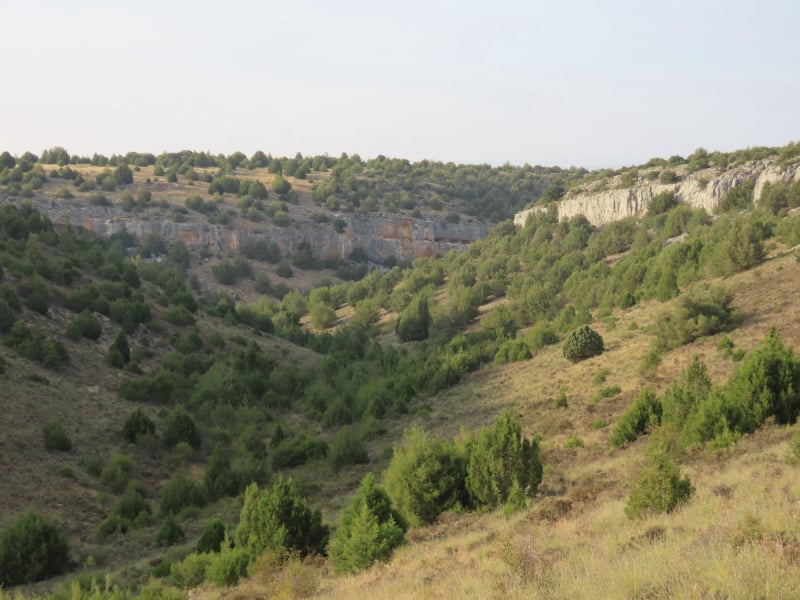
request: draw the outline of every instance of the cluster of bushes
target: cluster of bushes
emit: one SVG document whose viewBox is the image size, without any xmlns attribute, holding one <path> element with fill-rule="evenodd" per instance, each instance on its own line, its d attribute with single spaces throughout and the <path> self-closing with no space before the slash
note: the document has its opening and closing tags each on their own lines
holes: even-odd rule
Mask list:
<svg viewBox="0 0 800 600">
<path fill-rule="evenodd" d="M 55 369 L 69 364 L 69 356 L 63 344 L 57 340 L 51 339 L 37 326 L 28 327 L 21 321 L 16 321 L 9 331 L 3 343 L 23 357 L 41 364 L 46 368 Z"/>
<path fill-rule="evenodd" d="M 484 428 L 475 437 L 451 442 L 433 438 L 421 430 L 413 429 L 406 433 L 403 444 L 396 449 L 385 476 L 387 490 L 404 519 L 414 526 L 430 523 L 443 511 L 473 508 L 494 508 L 505 505 L 512 510 L 524 507 L 526 499 L 536 492 L 542 476 L 542 468 L 537 441 L 522 437 L 518 418 L 504 411 L 492 426 Z"/>
<path fill-rule="evenodd" d="M 615 426 L 610 440 L 613 445 L 621 446 L 666 423 L 677 430 L 682 444 L 687 445 L 708 443 L 713 447 L 727 446 L 744 434 L 755 431 L 767 418 L 774 417 L 779 424 L 794 424 L 800 414 L 800 399 L 796 394 L 800 381 L 800 362 L 782 342 L 776 331 L 772 328 L 759 347 L 747 355 L 726 384 L 712 387 L 705 367 L 696 356 L 683 375 L 681 382 L 675 384 L 660 398 L 651 390 L 644 390 Z"/>
</svg>

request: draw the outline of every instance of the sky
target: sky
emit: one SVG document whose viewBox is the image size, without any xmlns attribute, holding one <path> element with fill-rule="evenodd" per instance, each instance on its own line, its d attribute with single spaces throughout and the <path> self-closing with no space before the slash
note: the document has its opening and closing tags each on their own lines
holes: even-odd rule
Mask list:
<svg viewBox="0 0 800 600">
<path fill-rule="evenodd" d="M 377 155 L 467 163 L 560 165 L 596 168 L 641 164 L 653 157 L 690 154 L 697 148 L 726 151 L 760 145 L 779 146 L 800 139 L 800 34 L 800 3 L 795 0 L 661 1 L 594 0 L 528 1 L 343 0 L 225 1 L 1 0 L 0 149 L 17 155 L 61 145 L 74 155 L 200 150 L 226 154 L 259 150 L 278 156 L 355 153 L 366 159 Z"/>
</svg>

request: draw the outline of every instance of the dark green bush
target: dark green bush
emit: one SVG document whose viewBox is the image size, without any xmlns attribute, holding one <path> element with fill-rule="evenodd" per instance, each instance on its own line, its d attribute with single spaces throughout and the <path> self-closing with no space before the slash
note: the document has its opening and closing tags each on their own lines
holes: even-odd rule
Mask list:
<svg viewBox="0 0 800 600">
<path fill-rule="evenodd" d="M 695 490 L 687 476 L 682 478 L 678 468 L 666 449 L 657 444 L 655 448 L 650 450 L 647 465 L 638 476 L 633 485 L 625 511 L 626 516 L 631 519 L 643 517 L 652 514 L 671 512 L 691 498 Z"/>
<path fill-rule="evenodd" d="M 222 521 L 217 518 L 212 518 L 207 524 L 197 543 L 196 551 L 198 554 L 207 553 L 216 553 L 220 552 L 222 544 L 225 538 L 226 528 Z"/>
<path fill-rule="evenodd" d="M 177 523 L 172 513 L 168 513 L 158 531 L 156 539 L 156 543 L 160 546 L 171 546 L 181 541 L 185 540 L 185 534 L 182 528 Z"/>
<path fill-rule="evenodd" d="M 330 449 L 329 456 L 332 465 L 335 469 L 346 465 L 367 463 L 369 459 L 366 446 L 356 431 L 350 427 L 343 427 L 337 434 Z"/>
<path fill-rule="evenodd" d="M 221 444 L 217 444 L 214 448 L 205 469 L 204 478 L 204 484 L 208 494 L 209 499 L 213 502 L 222 497 L 236 495 L 239 490 L 239 478 L 232 468 L 226 452 L 224 448 Z"/>
<path fill-rule="evenodd" d="M 68 325 L 65 333 L 68 338 L 75 340 L 83 337 L 88 339 L 97 340 L 102 333 L 102 326 L 99 320 L 89 310 L 84 310 L 74 317 Z"/>
<path fill-rule="evenodd" d="M 65 572 L 69 564 L 69 547 L 64 533 L 56 521 L 47 519 L 35 512 L 29 511 L 0 530 L 0 585 L 9 586 L 42 580 Z"/>
<path fill-rule="evenodd" d="M 123 437 L 130 443 L 135 443 L 139 436 L 144 434 L 155 435 L 155 424 L 142 410 L 137 408 L 129 414 L 125 421 L 121 432 Z"/>
<path fill-rule="evenodd" d="M 140 403 L 150 403 L 167 404 L 170 402 L 175 386 L 175 374 L 167 369 L 161 368 L 148 375 L 140 377 L 136 379 L 124 381 L 121 385 L 118 393 L 120 397 L 131 402 Z"/>
<path fill-rule="evenodd" d="M 668 350 L 690 342 L 700 337 L 710 335 L 728 329 L 739 320 L 739 312 L 733 305 L 734 293 L 722 286 L 715 286 L 706 290 L 694 289 L 680 298 L 676 310 L 662 315 L 655 326 L 656 338 L 654 347 L 658 350 Z"/>
<path fill-rule="evenodd" d="M 187 413 L 180 409 L 176 409 L 167 418 L 164 429 L 163 440 L 165 447 L 172 448 L 181 442 L 185 442 L 195 450 L 199 449 L 201 445 L 201 439 L 199 431 L 194 421 Z"/>
<path fill-rule="evenodd" d="M 272 465 L 273 469 L 278 469 L 292 467 L 301 465 L 311 460 L 325 457 L 328 452 L 328 446 L 323 440 L 310 438 L 304 435 L 296 436 L 285 440 L 275 447 L 272 457 Z"/>
<path fill-rule="evenodd" d="M 65 347 L 59 341 L 50 339 L 36 326 L 29 328 L 21 321 L 16 321 L 3 343 L 16 351 L 19 355 L 30 360 L 40 363 L 47 368 L 55 369 L 69 363 L 69 357 Z"/>
<path fill-rule="evenodd" d="M 370 474 L 363 479 L 359 489 L 341 515 L 339 525 L 331 540 L 329 555 L 335 571 L 340 572 L 351 573 L 368 567 L 375 562 L 388 560 L 394 549 L 404 543 L 405 525 L 400 515 L 393 509 L 388 494 L 376 484 L 374 476 Z"/>
<path fill-rule="evenodd" d="M 114 509 L 113 514 L 132 522 L 137 520 L 141 514 L 150 515 L 152 511 L 149 505 L 140 491 L 133 488 L 133 483 L 126 492 L 119 499 Z"/>
<path fill-rule="evenodd" d="M 180 512 L 184 508 L 189 506 L 204 507 L 207 503 L 207 497 L 202 485 L 192 479 L 183 472 L 179 470 L 168 482 L 162 492 L 160 502 L 160 510 L 163 515 Z"/>
<path fill-rule="evenodd" d="M 212 267 L 212 275 L 217 282 L 224 285 L 233 285 L 243 278 L 251 278 L 254 276 L 252 268 L 248 261 L 241 257 L 238 257 L 232 261 L 230 260 L 223 260 Z"/>
<path fill-rule="evenodd" d="M 195 319 L 191 312 L 183 305 L 169 307 L 164 315 L 164 319 L 171 324 L 178 326 L 186 326 L 195 324 Z"/>
<path fill-rule="evenodd" d="M 63 425 L 60 421 L 52 421 L 44 425 L 42 429 L 46 449 L 50 451 L 59 451 L 66 452 L 72 449 L 72 442 L 64 430 Z"/>
<path fill-rule="evenodd" d="M 567 336 L 563 344 L 562 349 L 564 357 L 573 362 L 577 362 L 601 354 L 604 349 L 604 345 L 603 338 L 596 332 L 587 325 L 583 325 Z"/>
<path fill-rule="evenodd" d="M 421 429 L 412 428 L 405 433 L 402 444 L 396 447 L 391 460 L 384 475 L 385 486 L 393 502 L 404 519 L 412 526 L 419 526 L 433 522 L 439 514 L 445 511 L 468 506 L 468 494 L 465 486 L 466 472 L 466 460 L 463 453 L 453 444 L 431 437 Z"/>
<path fill-rule="evenodd" d="M 408 307 L 401 312 L 397 320 L 395 330 L 397 335 L 401 341 L 414 341 L 426 339 L 428 336 L 428 330 L 431 320 L 427 299 L 422 295 L 416 295 Z"/>
<path fill-rule="evenodd" d="M 0 333 L 4 333 L 8 332 L 17 320 L 14 311 L 4 298 L 0 297 Z"/>
<path fill-rule="evenodd" d="M 269 490 L 260 489 L 256 484 L 252 484 L 246 489 L 238 527 L 235 534 L 236 546 L 257 556 L 267 551 L 296 551 L 303 555 L 312 554 L 323 554 L 328 541 L 329 529 L 322 523 L 321 512 L 317 509 L 312 509 L 301 495 L 292 481 L 279 478 Z"/>
<path fill-rule="evenodd" d="M 467 466 L 466 487 L 476 506 L 494 508 L 508 502 L 513 489 L 518 490 L 526 497 L 533 495 L 541 482 L 543 470 L 539 454 L 539 448 L 537 440 L 529 440 L 522 435 L 518 417 L 504 410 L 492 426 L 483 428 L 478 435 L 469 445 L 469 458 Z"/>
<path fill-rule="evenodd" d="M 661 402 L 653 389 L 647 388 L 638 394 L 632 405 L 619 419 L 613 430 L 609 441 L 613 446 L 620 447 L 635 440 L 640 436 L 657 427 L 661 421 L 663 411 Z"/>
<path fill-rule="evenodd" d="M 116 454 L 111 457 L 109 462 L 100 474 L 101 483 L 117 493 L 123 492 L 126 488 L 130 480 L 133 468 L 133 462 L 130 456 L 123 454 Z"/>
</svg>

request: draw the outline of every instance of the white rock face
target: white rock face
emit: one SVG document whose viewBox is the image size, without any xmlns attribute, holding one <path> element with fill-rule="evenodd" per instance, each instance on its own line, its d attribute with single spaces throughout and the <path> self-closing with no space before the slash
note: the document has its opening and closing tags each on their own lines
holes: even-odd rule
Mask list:
<svg viewBox="0 0 800 600">
<path fill-rule="evenodd" d="M 707 169 L 684 176 L 681 181 L 671 184 L 648 183 L 622 189 L 608 189 L 600 191 L 580 192 L 557 203 L 559 220 L 568 219 L 580 214 L 584 215 L 592 225 L 599 226 L 628 217 L 643 217 L 653 197 L 663 192 L 674 192 L 678 200 L 694 207 L 702 208 L 711 213 L 717 207 L 722 196 L 734 187 L 747 180 L 755 181 L 754 198 L 758 200 L 766 183 L 780 180 L 793 181 L 800 180 L 800 162 L 784 168 L 771 161 L 753 161 L 740 166 L 732 167 L 722 173 L 715 169 Z M 530 214 L 544 209 L 535 207 L 516 213 L 514 220 L 515 226 L 524 226 Z M 616 178 L 609 181 L 613 187 L 619 183 Z"/>
</svg>

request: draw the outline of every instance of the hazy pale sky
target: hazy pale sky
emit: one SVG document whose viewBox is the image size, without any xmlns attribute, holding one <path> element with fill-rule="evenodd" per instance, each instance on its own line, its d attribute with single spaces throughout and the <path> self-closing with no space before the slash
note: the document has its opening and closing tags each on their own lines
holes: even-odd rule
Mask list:
<svg viewBox="0 0 800 600">
<path fill-rule="evenodd" d="M 709 150 L 731 150 L 758 145 L 781 145 L 800 138 L 800 3 L 795 0 L 670 1 L 614 0 L 510 1 L 339 0 L 226 1 L 0 0 L 3 30 L 0 36 L 0 149 L 19 154 L 60 145 L 77 154 L 203 150 L 219 153 L 265 151 L 274 155 L 359 153 L 364 158 L 378 155 L 447 161 L 606 167 L 643 163 L 653 156 L 686 155 L 701 146 Z"/>
</svg>

